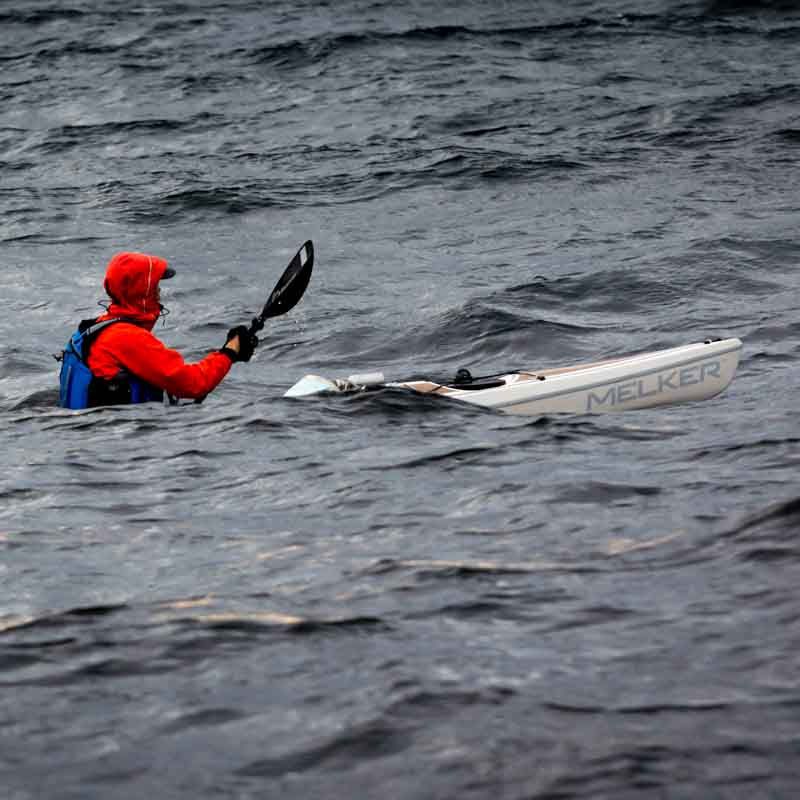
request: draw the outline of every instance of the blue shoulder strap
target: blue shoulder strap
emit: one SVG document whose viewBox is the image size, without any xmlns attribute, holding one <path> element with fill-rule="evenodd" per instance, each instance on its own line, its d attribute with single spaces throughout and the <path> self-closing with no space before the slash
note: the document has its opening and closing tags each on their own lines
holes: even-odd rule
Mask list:
<svg viewBox="0 0 800 800">
<path fill-rule="evenodd" d="M 72 338 L 72 342 L 76 345 L 80 347 L 78 354 L 82 360 L 85 360 L 89 353 L 84 353 L 83 348 L 87 344 L 104 329 L 112 324 L 123 321 L 118 318 L 112 318 L 94 324 L 82 331 L 78 330 Z"/>
</svg>

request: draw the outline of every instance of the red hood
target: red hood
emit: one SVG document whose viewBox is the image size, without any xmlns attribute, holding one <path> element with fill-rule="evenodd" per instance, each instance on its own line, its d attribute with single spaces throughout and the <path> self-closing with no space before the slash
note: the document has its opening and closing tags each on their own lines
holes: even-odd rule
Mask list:
<svg viewBox="0 0 800 800">
<path fill-rule="evenodd" d="M 107 267 L 104 286 L 112 302 L 109 308 L 109 315 L 129 318 L 151 329 L 157 320 L 161 309 L 158 297 L 158 285 L 168 268 L 168 262 L 160 257 L 134 252 L 122 252 L 113 256 Z"/>
</svg>

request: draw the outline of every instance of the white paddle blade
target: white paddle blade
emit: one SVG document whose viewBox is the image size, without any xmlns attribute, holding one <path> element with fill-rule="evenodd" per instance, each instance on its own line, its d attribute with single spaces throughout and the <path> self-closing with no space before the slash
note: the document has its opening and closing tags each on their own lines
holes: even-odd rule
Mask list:
<svg viewBox="0 0 800 800">
<path fill-rule="evenodd" d="M 302 378 L 285 392 L 284 397 L 305 397 L 312 396 L 327 392 L 338 392 L 339 388 L 334 382 L 321 376 L 308 374 Z"/>
</svg>

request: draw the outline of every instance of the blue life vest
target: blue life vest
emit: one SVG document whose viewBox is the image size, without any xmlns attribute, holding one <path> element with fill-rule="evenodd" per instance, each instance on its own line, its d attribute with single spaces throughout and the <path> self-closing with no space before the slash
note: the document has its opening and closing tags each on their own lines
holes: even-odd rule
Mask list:
<svg viewBox="0 0 800 800">
<path fill-rule="evenodd" d="M 87 363 L 91 343 L 101 331 L 112 324 L 125 321 L 118 318 L 114 318 L 100 322 L 86 320 L 81 323 L 78 329 L 70 338 L 63 353 L 60 375 L 60 407 L 75 409 L 84 409 L 97 406 L 153 402 L 163 402 L 163 391 L 123 371 L 110 380 L 102 379 L 93 375 Z"/>
</svg>

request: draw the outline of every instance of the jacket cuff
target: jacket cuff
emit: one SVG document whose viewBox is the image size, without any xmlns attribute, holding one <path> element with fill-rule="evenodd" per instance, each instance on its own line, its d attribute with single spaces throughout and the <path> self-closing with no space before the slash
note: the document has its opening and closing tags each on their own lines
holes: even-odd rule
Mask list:
<svg viewBox="0 0 800 800">
<path fill-rule="evenodd" d="M 218 351 L 228 357 L 232 363 L 236 362 L 238 359 L 238 355 L 235 351 L 227 347 L 223 347 Z"/>
</svg>

